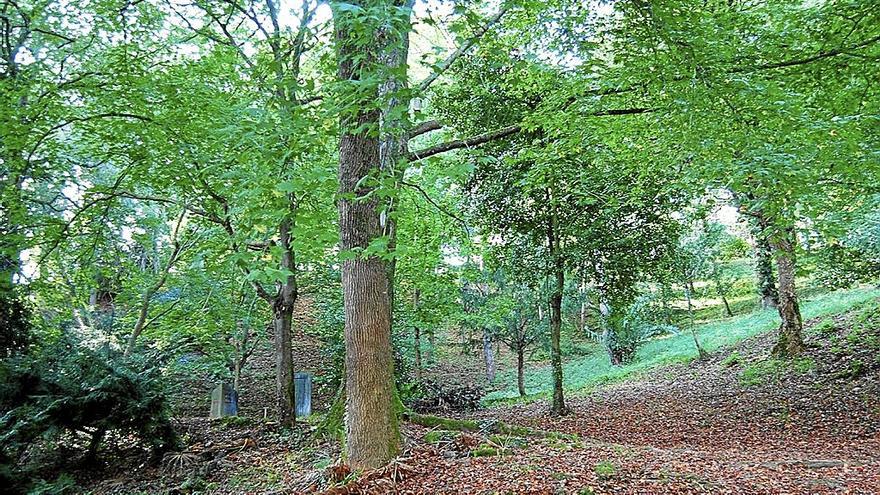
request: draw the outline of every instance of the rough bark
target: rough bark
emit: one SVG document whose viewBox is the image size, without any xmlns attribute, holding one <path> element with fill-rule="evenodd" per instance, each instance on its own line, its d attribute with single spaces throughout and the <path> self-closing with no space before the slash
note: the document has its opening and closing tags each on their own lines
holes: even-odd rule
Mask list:
<svg viewBox="0 0 880 495">
<path fill-rule="evenodd" d="M 487 329 L 483 329 L 482 344 L 483 342 L 483 354 L 485 363 L 487 380 L 491 383 L 495 380 L 496 369 L 494 359 L 492 344 L 492 339 Z"/>
<path fill-rule="evenodd" d="M 400 446 L 397 414 L 394 405 L 393 363 L 390 334 L 391 319 L 389 266 L 379 257 L 358 255 L 345 260 L 342 265 L 343 298 L 345 321 L 345 450 L 348 461 L 354 469 L 371 469 L 385 464 L 398 454 Z M 379 111 L 371 108 L 370 101 L 376 99 L 368 94 L 356 102 L 353 111 L 342 115 L 339 149 L 339 166 L 340 200 L 338 204 L 341 250 L 364 249 L 384 232 L 378 201 L 365 178 L 374 177 L 380 172 L 379 140 L 374 131 L 379 125 Z M 358 81 L 374 59 L 378 46 L 367 46 L 356 38 L 364 35 L 350 30 L 355 13 L 348 9 L 335 9 L 334 17 L 339 79 L 343 81 Z"/>
<path fill-rule="evenodd" d="M 293 425 L 295 421 L 295 395 L 294 366 L 292 360 L 292 318 L 295 304 L 298 297 L 298 287 L 295 273 L 296 267 L 292 235 L 297 204 L 295 199 L 292 195 L 288 198 L 289 216 L 279 223 L 279 237 L 282 249 L 281 262 L 281 268 L 289 272 L 288 276 L 280 285 L 273 304 L 273 323 L 275 331 L 274 340 L 274 355 L 275 359 L 277 412 L 281 425 Z"/>
<path fill-rule="evenodd" d="M 795 278 L 796 272 L 795 244 L 796 240 L 792 229 L 787 229 L 781 236 L 771 242 L 776 253 L 779 284 L 779 298 L 778 311 L 782 321 L 777 342 L 773 350 L 774 355 L 784 357 L 794 356 L 803 352 L 804 346 L 802 335 L 803 325 L 797 295 Z"/>
<path fill-rule="evenodd" d="M 292 306 L 288 307 L 279 297 L 273 307 L 273 350 L 276 375 L 275 385 L 276 389 L 276 414 L 281 425 L 290 426 L 295 423 L 295 396 L 292 361 L 292 339 L 291 335 L 292 323 Z"/>
</svg>

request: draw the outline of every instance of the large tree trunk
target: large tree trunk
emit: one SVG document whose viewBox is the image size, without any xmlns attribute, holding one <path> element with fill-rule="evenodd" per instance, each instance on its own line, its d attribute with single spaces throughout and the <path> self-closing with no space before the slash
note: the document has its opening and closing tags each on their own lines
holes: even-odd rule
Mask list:
<svg viewBox="0 0 880 495">
<path fill-rule="evenodd" d="M 393 363 L 390 336 L 389 303 L 386 264 L 379 258 L 346 260 L 343 265 L 346 356 L 345 360 L 346 382 L 346 454 L 351 465 L 359 470 L 380 467 L 395 457 L 399 449 L 399 437 L 394 399 Z M 349 215 L 342 213 L 340 220 Z"/>
<path fill-rule="evenodd" d="M 397 412 L 395 406 L 392 351 L 390 338 L 391 322 L 389 267 L 380 257 L 372 256 L 366 257 L 358 254 L 342 263 L 342 276 L 345 325 L 345 406 L 346 456 L 353 469 L 371 469 L 383 465 L 396 456 L 400 447 Z M 375 133 L 379 120 L 379 111 L 372 107 L 377 94 L 359 94 L 362 89 L 352 88 L 351 94 L 356 97 L 353 110 L 342 114 L 339 150 L 339 169 L 340 197 L 339 204 L 340 246 L 344 253 L 357 248 L 364 249 L 383 234 L 383 224 L 376 195 L 370 195 L 373 189 L 367 177 L 380 177 L 379 141 Z M 365 46 L 364 37 L 353 26 L 359 13 L 350 9 L 334 9 L 335 31 L 340 80 L 353 82 L 372 75 L 367 73 L 374 62 L 378 46 Z"/>
<path fill-rule="evenodd" d="M 562 302 L 564 287 L 564 267 L 557 235 L 555 214 L 551 220 L 548 238 L 551 256 L 553 258 L 555 282 L 550 299 L 551 361 L 553 380 L 553 399 L 551 409 L 551 413 L 558 416 L 566 414 L 567 410 L 564 402 L 563 385 L 563 376 L 561 346 Z"/>
<path fill-rule="evenodd" d="M 526 392 L 524 384 L 524 354 L 525 350 L 522 348 L 517 348 L 517 383 L 519 395 L 522 397 L 526 397 Z"/>
<path fill-rule="evenodd" d="M 494 382 L 496 372 L 492 344 L 492 340 L 488 330 L 484 328 L 482 337 L 483 343 L 483 352 L 486 369 L 486 373 L 487 379 L 490 383 Z"/>
<path fill-rule="evenodd" d="M 777 342 L 772 353 L 777 356 L 792 356 L 800 354 L 804 349 L 802 334 L 803 325 L 797 297 L 795 278 L 796 272 L 795 246 L 796 240 L 792 229 L 787 229 L 781 237 L 773 241 L 773 246 L 776 251 L 779 283 L 779 300 L 778 311 L 782 321 Z"/>
</svg>

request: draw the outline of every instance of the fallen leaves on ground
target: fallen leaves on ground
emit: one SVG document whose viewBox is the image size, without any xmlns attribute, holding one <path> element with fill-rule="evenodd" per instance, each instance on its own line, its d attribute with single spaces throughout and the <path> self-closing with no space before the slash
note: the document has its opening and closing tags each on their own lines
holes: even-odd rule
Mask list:
<svg viewBox="0 0 880 495">
<path fill-rule="evenodd" d="M 454 456 L 439 446 L 421 444 L 408 453 L 412 473 L 391 491 L 402 494 L 584 493 L 643 494 L 669 493 L 790 494 L 838 493 L 865 494 L 880 493 L 880 373 L 876 359 L 856 378 L 834 371 L 841 366 L 841 351 L 833 349 L 828 335 L 811 337 L 806 357 L 815 365 L 801 371 L 787 367 L 768 375 L 762 383 L 746 386 L 739 379 L 748 364 L 768 359 L 774 336 L 765 334 L 737 347 L 738 363 L 725 362 L 726 352 L 706 361 L 667 367 L 648 378 L 604 388 L 587 397 L 572 398 L 568 403 L 571 413 L 559 418 L 551 417 L 544 402 L 481 411 L 467 416 L 471 419 L 494 420 L 537 429 L 576 435 L 581 440 L 529 439 L 528 445 L 491 457 Z M 381 488 L 364 485 L 361 493 L 392 493 Z M 851 325 L 839 322 L 841 339 Z M 854 349 L 853 354 L 865 354 L 864 350 Z"/>
</svg>

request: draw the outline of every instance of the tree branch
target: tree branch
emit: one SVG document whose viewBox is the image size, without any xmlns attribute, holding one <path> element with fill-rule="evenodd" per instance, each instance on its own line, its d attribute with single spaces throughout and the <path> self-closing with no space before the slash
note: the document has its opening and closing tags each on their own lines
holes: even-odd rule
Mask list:
<svg viewBox="0 0 880 495">
<path fill-rule="evenodd" d="M 470 50 L 482 36 L 486 34 L 504 15 L 509 10 L 509 6 L 503 6 L 490 20 L 462 45 L 436 66 L 436 70 L 433 72 L 418 85 L 418 91 L 423 92 L 441 75 L 454 63 L 462 56 Z"/>
<path fill-rule="evenodd" d="M 146 122 L 153 122 L 152 118 L 140 115 L 123 112 L 106 112 L 87 116 L 71 118 L 53 126 L 41 134 L 29 151 L 26 161 L 30 163 L 39 148 L 42 144 L 50 135 L 64 127 L 71 124 L 104 118 L 119 118 L 140 120 Z"/>
<path fill-rule="evenodd" d="M 439 211 L 460 223 L 464 228 L 466 234 L 470 236 L 470 230 L 464 220 L 441 206 L 430 197 L 424 189 L 417 184 L 404 181 L 400 181 L 402 185 L 414 188 L 433 206 Z"/>
<path fill-rule="evenodd" d="M 805 58 L 785 60 L 783 61 L 752 66 L 735 68 L 730 72 L 748 72 L 789 67 L 808 64 L 822 59 L 844 54 L 848 54 L 851 51 L 866 47 L 880 41 L 880 34 L 850 46 L 840 47 L 822 52 L 816 54 Z"/>
<path fill-rule="evenodd" d="M 523 130 L 521 124 L 506 127 L 476 136 L 464 139 L 459 139 L 443 143 L 421 150 L 410 153 L 408 157 L 409 161 L 417 161 L 442 153 L 453 150 L 475 146 L 483 144 L 519 133 Z M 590 114 L 587 116 L 615 116 L 640 114 L 653 112 L 655 109 L 638 107 L 639 108 L 601 110 Z"/>
<path fill-rule="evenodd" d="M 430 120 L 418 124 L 410 131 L 409 135 L 409 139 L 412 139 L 423 134 L 436 130 L 443 128 L 439 121 L 435 120 Z"/>
<path fill-rule="evenodd" d="M 422 150 L 411 152 L 408 157 L 410 162 L 417 161 L 442 153 L 449 151 L 483 144 L 519 133 L 523 128 L 519 125 L 514 125 L 465 139 L 459 139 L 439 144 Z"/>
</svg>

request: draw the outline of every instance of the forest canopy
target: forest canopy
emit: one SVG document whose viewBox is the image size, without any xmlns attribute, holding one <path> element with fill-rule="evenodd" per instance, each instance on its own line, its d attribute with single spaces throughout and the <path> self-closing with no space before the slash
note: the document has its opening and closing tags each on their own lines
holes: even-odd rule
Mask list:
<svg viewBox="0 0 880 495">
<path fill-rule="evenodd" d="M 874 0 L 551 0 L 363 0 L 341 1 L 221 0 L 0 0 L 0 439 L 0 480 L 25 494 L 44 486 L 71 487 L 73 465 L 42 459 L 73 450 L 86 467 L 119 454 L 120 442 L 138 446 L 156 467 L 180 474 L 207 450 L 197 450 L 177 419 L 207 415 L 211 389 L 227 383 L 241 416 L 321 444 L 352 473 L 378 473 L 409 449 L 406 426 L 431 414 L 485 414 L 497 405 L 540 403 L 552 419 L 580 411 L 568 399 L 594 384 L 686 358 L 705 363 L 757 333 L 772 332 L 766 358 L 782 367 L 817 359 L 811 324 L 817 297 L 868 302 L 880 271 L 880 9 Z M 314 381 L 313 415 L 297 418 L 300 371 Z M 715 332 L 713 324 L 736 326 L 739 318 L 757 318 L 746 331 Z M 878 364 L 854 359 L 853 378 L 872 374 Z M 314 487 L 353 481 L 335 471 Z M 470 447 L 504 450 L 489 438 Z"/>
</svg>

